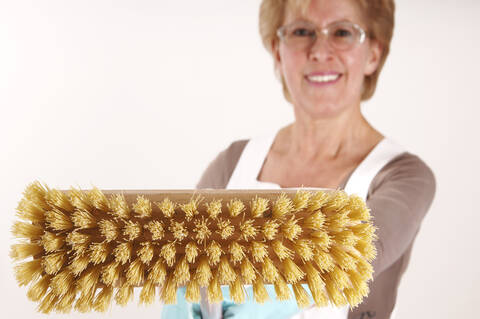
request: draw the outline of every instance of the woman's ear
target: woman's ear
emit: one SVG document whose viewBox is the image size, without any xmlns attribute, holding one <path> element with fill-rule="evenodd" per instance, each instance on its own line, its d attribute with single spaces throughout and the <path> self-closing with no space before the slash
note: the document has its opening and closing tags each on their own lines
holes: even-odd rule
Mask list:
<svg viewBox="0 0 480 319">
<path fill-rule="evenodd" d="M 379 65 L 383 52 L 383 47 L 380 42 L 376 40 L 370 39 L 369 42 L 369 54 L 365 70 L 365 75 L 368 76 L 374 73 L 377 69 Z"/>
<path fill-rule="evenodd" d="M 281 60 L 279 49 L 279 43 L 278 39 L 274 39 L 273 38 L 271 48 L 272 46 L 272 54 L 274 61 L 274 65 L 275 69 L 279 69 L 280 68 Z"/>
</svg>

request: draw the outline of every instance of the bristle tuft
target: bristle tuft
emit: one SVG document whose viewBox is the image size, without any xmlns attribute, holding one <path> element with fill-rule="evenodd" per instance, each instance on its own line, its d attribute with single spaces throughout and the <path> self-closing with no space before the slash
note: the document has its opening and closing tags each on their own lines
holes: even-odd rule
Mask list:
<svg viewBox="0 0 480 319">
<path fill-rule="evenodd" d="M 55 207 L 63 210 L 69 212 L 73 212 L 75 208 L 74 207 L 70 201 L 66 193 L 60 191 L 55 189 L 50 189 L 52 190 L 48 190 L 45 197 L 47 202 L 51 207 Z"/>
<path fill-rule="evenodd" d="M 14 269 L 15 273 L 16 279 L 19 285 L 22 286 L 26 285 L 40 277 L 42 273 L 42 266 L 41 259 L 35 259 L 30 261 L 25 262 L 15 265 Z"/>
<path fill-rule="evenodd" d="M 254 241 L 251 245 L 251 253 L 254 261 L 257 262 L 262 262 L 264 258 L 268 256 L 267 245 L 259 242 Z"/>
<path fill-rule="evenodd" d="M 61 211 L 55 208 L 54 209 L 45 213 L 47 226 L 52 229 L 58 231 L 67 231 L 72 229 L 74 225 L 73 224 L 69 217 Z"/>
<path fill-rule="evenodd" d="M 263 260 L 262 270 L 262 274 L 266 282 L 270 283 L 274 283 L 279 275 L 279 271 L 278 270 L 271 259 L 267 257 L 266 256 Z"/>
<path fill-rule="evenodd" d="M 224 240 L 228 239 L 229 237 L 233 235 L 234 231 L 234 226 L 231 225 L 231 221 L 229 220 L 224 220 L 220 218 L 219 220 L 218 218 L 217 226 L 218 228 L 217 233 L 220 234 L 221 238 Z"/>
<path fill-rule="evenodd" d="M 167 243 L 161 248 L 160 255 L 166 262 L 169 267 L 171 267 L 173 266 L 175 262 L 176 248 L 174 243 Z"/>
<path fill-rule="evenodd" d="M 127 266 L 127 270 L 126 274 L 127 282 L 132 285 L 140 285 L 144 280 L 144 275 L 145 267 L 140 258 L 136 258 L 131 264 Z"/>
<path fill-rule="evenodd" d="M 293 217 L 295 216 L 291 216 L 291 218 L 284 223 L 281 227 L 282 233 L 284 237 L 292 241 L 294 241 L 299 237 L 302 232 L 302 227 L 297 224 L 298 220 Z"/>
<path fill-rule="evenodd" d="M 278 232 L 280 224 L 275 220 L 266 220 L 263 226 L 263 234 L 266 240 L 274 240 Z"/>
<path fill-rule="evenodd" d="M 66 252 L 64 251 L 58 251 L 60 252 L 53 253 L 43 256 L 42 266 L 47 274 L 53 275 L 60 271 L 60 270 L 67 259 Z"/>
<path fill-rule="evenodd" d="M 267 291 L 264 285 L 263 281 L 261 277 L 257 276 L 258 277 L 254 280 L 253 287 L 253 292 L 254 298 L 256 302 L 262 304 L 270 299 Z"/>
<path fill-rule="evenodd" d="M 119 218 L 126 219 L 130 218 L 130 209 L 128 204 L 123 194 L 113 194 L 109 200 L 110 214 L 114 216 Z"/>
<path fill-rule="evenodd" d="M 304 278 L 305 274 L 301 269 L 301 268 L 294 263 L 290 258 L 287 258 L 283 260 L 283 262 L 284 274 L 285 278 L 288 283 L 296 283 L 300 281 L 300 280 Z"/>
<path fill-rule="evenodd" d="M 94 302 L 93 303 L 93 307 L 96 311 L 101 312 L 105 312 L 109 309 L 113 295 L 113 287 L 103 287 L 100 292 L 96 297 Z"/>
<path fill-rule="evenodd" d="M 136 199 L 137 201 L 132 205 L 133 209 L 136 214 L 137 217 L 142 218 L 148 218 L 152 216 L 152 206 L 151 202 L 142 195 L 138 195 Z"/>
<path fill-rule="evenodd" d="M 69 193 L 71 203 L 77 208 L 81 210 L 90 211 L 92 210 L 93 206 L 90 199 L 87 194 L 81 190 L 78 190 L 72 187 Z"/>
<path fill-rule="evenodd" d="M 45 295 L 46 294 L 49 287 L 50 287 L 50 283 L 52 276 L 46 275 L 41 277 L 40 278 L 40 279 L 32 285 L 30 287 L 27 293 L 27 297 L 31 300 L 37 302 L 41 300 Z"/>
<path fill-rule="evenodd" d="M 205 287 L 207 287 L 212 277 L 212 274 L 211 269 L 208 262 L 208 260 L 205 256 L 200 259 L 199 264 L 196 270 L 195 277 L 200 286 Z"/>
<path fill-rule="evenodd" d="M 65 241 L 65 237 L 63 236 L 57 235 L 56 233 L 46 232 L 45 232 L 41 239 L 41 243 L 45 251 L 48 253 L 56 251 L 60 249 L 64 246 Z"/>
<path fill-rule="evenodd" d="M 126 306 L 128 302 L 132 299 L 133 299 L 134 291 L 133 286 L 131 285 L 127 282 L 125 282 L 118 290 L 114 298 L 117 304 L 121 306 Z"/>
<path fill-rule="evenodd" d="M 43 247 L 36 243 L 32 243 L 27 242 L 23 243 L 15 244 L 11 246 L 10 257 L 15 260 L 20 260 L 24 259 L 28 257 L 34 256 L 43 252 Z"/>
<path fill-rule="evenodd" d="M 215 241 L 212 241 L 206 250 L 206 253 L 209 259 L 209 263 L 211 266 L 215 266 L 220 260 L 220 256 L 221 256 L 223 252 L 220 245 Z"/>
<path fill-rule="evenodd" d="M 194 263 L 196 258 L 199 254 L 199 249 L 195 243 L 193 242 L 189 242 L 185 247 L 185 254 L 188 263 Z"/>
<path fill-rule="evenodd" d="M 257 194 L 253 200 L 251 200 L 250 205 L 251 217 L 256 218 L 262 217 L 265 212 L 269 209 L 269 200 L 265 198 L 260 197 L 259 198 Z"/>
<path fill-rule="evenodd" d="M 138 255 L 140 259 L 143 263 L 148 265 L 151 261 L 153 258 L 154 254 L 154 250 L 152 244 L 149 242 L 144 242 L 140 244 L 141 246 L 141 248 L 137 251 L 137 255 Z"/>
<path fill-rule="evenodd" d="M 257 227 L 253 225 L 254 221 L 255 220 L 247 220 L 243 222 L 242 222 L 239 227 L 241 232 L 242 238 L 247 241 L 251 238 L 255 238 L 258 232 L 258 228 Z"/>
<path fill-rule="evenodd" d="M 220 283 L 223 284 L 227 285 L 233 282 L 236 278 L 236 274 L 234 270 L 228 261 L 227 257 L 223 256 L 220 263 L 218 267 L 218 278 Z"/>
<path fill-rule="evenodd" d="M 120 277 L 121 272 L 122 268 L 119 262 L 115 261 L 112 261 L 112 262 L 102 268 L 101 277 L 101 281 L 107 285 L 108 286 L 113 286 L 117 281 Z"/>
<path fill-rule="evenodd" d="M 165 199 L 161 202 L 155 202 L 155 204 L 161 211 L 166 218 L 170 218 L 174 215 L 176 206 L 176 204 L 169 199 L 167 198 L 163 198 Z"/>
<path fill-rule="evenodd" d="M 208 286 L 207 293 L 208 301 L 211 303 L 217 303 L 222 301 L 223 300 L 223 296 L 219 282 L 216 274 L 213 274 L 209 284 Z"/>
<path fill-rule="evenodd" d="M 151 234 L 152 236 L 152 240 L 160 240 L 164 237 L 165 233 L 163 224 L 161 221 L 153 220 L 155 221 L 150 221 L 148 224 L 144 225 L 144 228 L 148 230 Z"/>
<path fill-rule="evenodd" d="M 110 210 L 109 203 L 108 199 L 107 198 L 101 190 L 94 186 L 93 188 L 88 194 L 90 201 L 95 208 L 104 212 L 108 212 Z"/>
<path fill-rule="evenodd" d="M 185 214 L 186 220 L 190 221 L 194 216 L 199 214 L 198 210 L 198 206 L 202 199 L 199 195 L 196 197 L 191 199 L 188 203 L 182 204 L 179 205 L 182 210 Z"/>
<path fill-rule="evenodd" d="M 186 288 L 185 299 L 190 302 L 197 303 L 200 301 L 200 288 L 198 283 L 195 279 L 191 279 L 187 284 Z"/>
<path fill-rule="evenodd" d="M 228 249 L 228 250 L 231 255 L 231 259 L 234 264 L 241 262 L 245 256 L 244 247 L 235 241 L 232 241 L 229 246 Z"/>
<path fill-rule="evenodd" d="M 139 299 L 139 303 L 142 304 L 149 305 L 154 303 L 155 299 L 155 285 L 152 281 L 148 280 L 143 284 L 143 287 L 140 293 Z"/>
<path fill-rule="evenodd" d="M 162 259 L 157 259 L 157 260 L 152 267 L 149 273 L 147 278 L 155 284 L 161 286 L 165 281 L 165 280 L 167 273 L 166 266 Z"/>
<path fill-rule="evenodd" d="M 211 234 L 211 232 L 209 228 L 209 224 L 207 220 L 206 220 L 203 215 L 202 218 L 194 221 L 195 225 L 194 230 L 193 230 L 195 234 L 195 238 L 198 244 L 204 244 Z"/>
<path fill-rule="evenodd" d="M 313 244 L 310 240 L 306 239 L 299 239 L 301 240 L 297 240 L 294 244 L 294 248 L 297 254 L 299 255 L 303 262 L 309 261 L 313 259 L 314 252 L 313 251 Z"/>
<path fill-rule="evenodd" d="M 241 280 L 238 276 L 237 277 L 233 283 L 231 283 L 229 288 L 230 290 L 230 294 L 233 301 L 237 304 L 241 304 L 245 302 L 245 291 L 242 285 Z"/>
<path fill-rule="evenodd" d="M 190 279 L 190 275 L 189 266 L 187 262 L 185 257 L 183 257 L 180 262 L 176 265 L 174 272 L 174 278 L 177 285 L 183 285 L 189 281 Z"/>
<path fill-rule="evenodd" d="M 174 238 L 180 242 L 188 236 L 188 232 L 185 226 L 184 227 L 185 222 L 176 222 L 178 221 L 171 220 L 170 223 L 169 231 L 173 234 Z"/>
<path fill-rule="evenodd" d="M 222 200 L 220 199 L 216 199 L 218 200 L 213 200 L 209 203 L 206 203 L 205 205 L 208 216 L 212 219 L 216 219 L 218 215 L 222 213 Z"/>
<path fill-rule="evenodd" d="M 282 260 L 286 258 L 293 258 L 294 254 L 293 251 L 288 248 L 279 240 L 276 240 L 271 243 L 273 250 L 280 260 Z"/>
<path fill-rule="evenodd" d="M 242 262 L 240 267 L 242 276 L 243 278 L 243 282 L 246 284 L 252 284 L 256 277 L 255 269 L 254 268 L 250 261 L 246 258 L 244 258 Z"/>
<path fill-rule="evenodd" d="M 137 222 L 131 221 L 132 220 L 127 220 L 126 222 L 125 220 L 125 225 L 123 228 L 123 232 L 124 236 L 126 236 L 128 241 L 132 241 L 137 238 L 141 235 L 142 229 L 141 225 Z"/>
<path fill-rule="evenodd" d="M 307 293 L 300 283 L 296 283 L 292 285 L 293 290 L 296 298 L 297 304 L 299 308 L 304 308 L 310 305 L 310 301 Z"/>
<path fill-rule="evenodd" d="M 111 251 L 110 247 L 109 247 L 108 243 L 103 242 L 101 243 L 94 243 L 89 246 L 90 262 L 94 265 L 96 265 L 105 262 Z"/>
<path fill-rule="evenodd" d="M 277 300 L 289 300 L 291 297 L 291 292 L 285 280 L 281 274 L 279 274 L 274 284 Z"/>
<path fill-rule="evenodd" d="M 309 202 L 311 197 L 312 197 L 312 193 L 308 191 L 299 189 L 296 193 L 293 201 L 294 207 L 294 212 L 298 212 L 308 207 Z"/>
<path fill-rule="evenodd" d="M 19 223 L 18 221 L 13 224 L 12 229 L 12 233 L 15 237 L 20 238 L 30 239 L 31 240 L 40 239 L 44 232 L 43 228 L 40 226 L 34 225 L 30 223 L 20 222 Z"/>
<path fill-rule="evenodd" d="M 120 231 L 118 225 L 114 222 L 110 220 L 101 220 L 98 224 L 99 232 L 100 230 L 101 235 L 105 238 L 106 242 L 110 242 L 116 239 L 120 235 Z"/>
<path fill-rule="evenodd" d="M 123 242 L 125 243 L 121 243 L 114 249 L 113 253 L 116 261 L 123 265 L 129 261 L 132 255 L 132 244 L 129 242 Z"/>
<path fill-rule="evenodd" d="M 245 208 L 245 206 L 241 200 L 237 199 L 232 199 L 227 205 L 227 209 L 228 207 L 230 217 L 235 217 L 239 215 L 244 212 Z"/>
<path fill-rule="evenodd" d="M 290 213 L 294 210 L 293 202 L 292 201 L 285 193 L 281 193 L 281 194 L 277 199 L 274 204 L 272 210 L 272 214 L 274 218 L 281 219 L 285 216 Z"/>
</svg>

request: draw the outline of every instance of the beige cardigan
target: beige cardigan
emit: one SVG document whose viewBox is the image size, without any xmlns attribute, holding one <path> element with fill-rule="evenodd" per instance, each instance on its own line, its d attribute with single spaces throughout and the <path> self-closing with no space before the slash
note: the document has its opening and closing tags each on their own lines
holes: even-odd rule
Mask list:
<svg viewBox="0 0 480 319">
<path fill-rule="evenodd" d="M 406 152 L 391 160 L 388 164 L 383 167 L 371 182 L 366 201 L 374 218 L 378 238 L 376 242 L 377 256 L 373 263 L 374 274 L 369 286 L 370 292 L 364 302 L 350 312 L 348 319 L 389 319 L 394 307 L 400 280 L 406 269 L 410 259 L 412 247 L 422 221 L 434 198 L 436 183 L 433 172 L 418 156 Z M 215 158 L 206 169 L 196 187 L 222 189 L 226 187 L 245 146 L 249 140 L 239 140 L 232 143 Z M 343 190 L 350 175 L 338 186 Z"/>
</svg>

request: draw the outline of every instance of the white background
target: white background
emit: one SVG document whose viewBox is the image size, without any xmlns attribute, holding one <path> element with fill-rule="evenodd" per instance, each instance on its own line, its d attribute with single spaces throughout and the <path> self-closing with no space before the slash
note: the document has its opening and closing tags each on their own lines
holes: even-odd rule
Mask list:
<svg viewBox="0 0 480 319">
<path fill-rule="evenodd" d="M 259 0 L 161 1 L 106 0 L 78 1 L 0 0 L 0 186 L 2 219 L 0 235 L 1 317 L 32 318 L 46 317 L 35 312 L 36 304 L 26 299 L 26 288 L 16 285 L 8 252 L 13 239 L 10 233 L 16 206 L 26 185 L 37 179 L 52 187 L 63 189 L 73 186 L 85 189 L 95 185 L 102 189 L 136 189 L 193 188 L 210 161 L 234 140 L 246 138 L 293 122 L 291 107 L 284 101 L 279 83 L 275 80 L 271 59 L 261 45 L 257 27 Z M 397 1 L 396 25 L 391 54 L 384 69 L 375 97 L 363 106 L 364 114 L 375 127 L 421 157 L 433 170 L 437 179 L 436 197 L 417 238 L 410 264 L 400 286 L 396 318 L 473 318 L 479 301 L 478 211 L 479 115 L 479 60 L 480 2 L 445 0 Z M 131 305 L 125 309 L 114 306 L 104 317 L 159 317 L 161 304 L 147 308 Z M 98 314 L 70 314 L 74 318 L 95 318 Z"/>
</svg>

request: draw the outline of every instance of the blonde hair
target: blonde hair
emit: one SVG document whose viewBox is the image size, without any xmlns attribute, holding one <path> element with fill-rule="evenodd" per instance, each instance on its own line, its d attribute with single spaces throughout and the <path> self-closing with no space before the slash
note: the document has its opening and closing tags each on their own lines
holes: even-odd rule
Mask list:
<svg viewBox="0 0 480 319">
<path fill-rule="evenodd" d="M 367 100 L 372 97 L 375 91 L 379 75 L 382 69 L 390 50 L 390 44 L 393 36 L 395 7 L 394 0 L 355 0 L 363 11 L 366 19 L 367 27 L 367 33 L 370 38 L 376 40 L 381 44 L 383 51 L 376 71 L 370 75 L 364 77 L 363 90 L 361 97 L 362 101 Z M 287 8 L 299 11 L 304 14 L 310 5 L 311 0 L 263 0 L 260 6 L 259 21 L 259 29 L 263 44 L 269 53 L 273 55 L 272 46 L 278 39 L 276 33 L 277 29 L 283 24 Z M 281 79 L 285 98 L 290 102 L 292 102 L 283 76 Z"/>
</svg>

